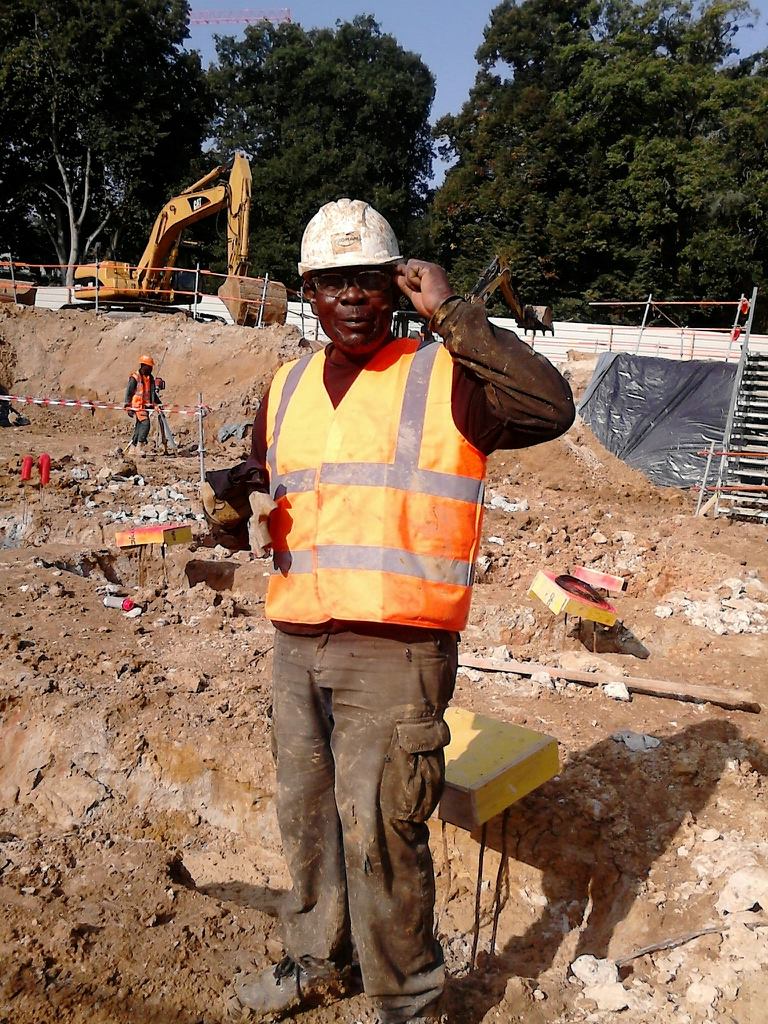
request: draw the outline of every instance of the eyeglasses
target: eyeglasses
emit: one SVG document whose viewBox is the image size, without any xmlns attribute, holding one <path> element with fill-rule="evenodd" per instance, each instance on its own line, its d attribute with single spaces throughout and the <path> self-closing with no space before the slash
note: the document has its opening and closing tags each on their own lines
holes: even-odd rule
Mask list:
<svg viewBox="0 0 768 1024">
<path fill-rule="evenodd" d="M 393 281 L 391 273 L 380 270 L 363 270 L 347 274 L 335 272 L 319 273 L 313 276 L 310 283 L 316 292 L 328 298 L 336 298 L 344 291 L 351 287 L 355 287 L 368 294 L 381 294 L 387 291 Z"/>
</svg>

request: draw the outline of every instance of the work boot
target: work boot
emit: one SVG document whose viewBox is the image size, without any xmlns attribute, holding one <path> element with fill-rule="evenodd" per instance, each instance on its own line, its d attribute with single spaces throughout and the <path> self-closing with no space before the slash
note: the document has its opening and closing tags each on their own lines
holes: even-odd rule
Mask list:
<svg viewBox="0 0 768 1024">
<path fill-rule="evenodd" d="M 239 1022 L 254 1021 L 278 1021 L 300 1009 L 332 1002 L 351 993 L 353 989 L 350 969 L 339 971 L 331 968 L 309 972 L 302 963 L 287 955 L 276 965 L 256 973 L 238 974 L 233 981 L 232 993 L 227 1002 L 227 1015 L 230 1020 Z"/>
</svg>

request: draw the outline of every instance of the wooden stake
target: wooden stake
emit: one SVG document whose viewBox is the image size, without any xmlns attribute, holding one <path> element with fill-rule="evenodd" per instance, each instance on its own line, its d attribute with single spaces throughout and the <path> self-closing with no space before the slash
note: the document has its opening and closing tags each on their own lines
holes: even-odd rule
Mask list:
<svg viewBox="0 0 768 1024">
<path fill-rule="evenodd" d="M 458 661 L 460 666 L 488 671 L 498 671 L 530 676 L 538 672 L 546 672 L 551 676 L 595 688 L 607 682 L 622 681 L 630 692 L 697 703 L 709 703 L 729 709 L 760 713 L 761 705 L 750 692 L 737 689 L 728 689 L 706 685 L 692 685 L 661 680 L 622 676 L 617 668 L 616 674 L 591 673 L 530 662 L 484 658 L 471 655 L 460 655 Z"/>
</svg>

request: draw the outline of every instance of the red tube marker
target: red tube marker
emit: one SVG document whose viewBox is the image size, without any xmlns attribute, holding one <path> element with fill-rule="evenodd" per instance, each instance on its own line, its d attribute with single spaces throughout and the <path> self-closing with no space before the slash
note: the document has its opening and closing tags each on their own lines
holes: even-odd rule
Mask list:
<svg viewBox="0 0 768 1024">
<path fill-rule="evenodd" d="M 40 475 L 40 485 L 44 486 L 49 483 L 50 477 L 51 460 L 49 454 L 44 453 L 39 456 L 38 463 L 38 467 Z"/>
<path fill-rule="evenodd" d="M 23 482 L 30 481 L 33 463 L 33 457 L 28 455 L 23 458 L 21 466 L 21 481 Z"/>
</svg>

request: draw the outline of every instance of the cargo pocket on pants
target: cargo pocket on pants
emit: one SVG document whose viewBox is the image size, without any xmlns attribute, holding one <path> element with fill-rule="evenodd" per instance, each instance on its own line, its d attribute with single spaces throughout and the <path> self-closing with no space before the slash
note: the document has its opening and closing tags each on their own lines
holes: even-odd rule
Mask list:
<svg viewBox="0 0 768 1024">
<path fill-rule="evenodd" d="M 426 822 L 434 810 L 442 793 L 445 771 L 444 747 L 450 742 L 450 730 L 444 721 L 430 719 L 397 723 L 384 766 L 381 785 L 381 807 L 385 818 L 420 823 Z"/>
</svg>

